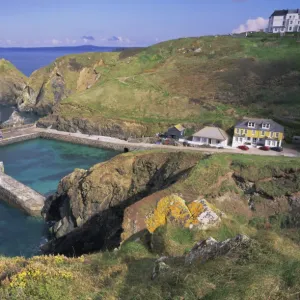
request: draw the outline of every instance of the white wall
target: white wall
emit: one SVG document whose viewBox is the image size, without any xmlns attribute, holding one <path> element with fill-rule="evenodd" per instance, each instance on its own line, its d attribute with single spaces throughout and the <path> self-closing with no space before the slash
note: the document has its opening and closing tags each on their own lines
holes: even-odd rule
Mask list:
<svg viewBox="0 0 300 300">
<path fill-rule="evenodd" d="M 254 145 L 261 146 L 267 146 L 272 147 L 281 146 L 281 140 L 278 144 L 278 141 L 261 139 L 259 140 L 257 139 L 255 144 L 253 144 L 253 140 L 251 137 L 249 141 L 247 138 L 248 137 L 238 137 L 234 136 L 233 139 L 232 143 L 232 147 L 237 147 L 246 143 L 251 143 L 251 145 L 246 145 L 250 147 Z M 235 139 L 237 138 L 238 140 Z"/>
<path fill-rule="evenodd" d="M 272 26 L 274 27 L 275 26 L 283 26 L 284 18 L 285 20 L 284 16 L 274 16 L 273 18 L 273 22 Z"/>
<path fill-rule="evenodd" d="M 269 21 L 268 32 L 278 33 L 289 32 L 295 32 L 299 30 L 300 22 L 300 15 L 297 13 L 290 13 L 285 16 L 275 16 L 270 18 Z M 284 28 L 278 28 L 281 27 L 284 26 Z"/>
<path fill-rule="evenodd" d="M 209 139 L 207 138 L 195 137 L 194 136 L 192 141 L 189 141 L 189 144 L 194 145 L 208 145 L 216 147 L 227 147 L 228 145 L 228 140 L 220 141 L 218 144 L 218 140 L 214 139 L 211 139 L 211 143 L 209 143 Z"/>
</svg>

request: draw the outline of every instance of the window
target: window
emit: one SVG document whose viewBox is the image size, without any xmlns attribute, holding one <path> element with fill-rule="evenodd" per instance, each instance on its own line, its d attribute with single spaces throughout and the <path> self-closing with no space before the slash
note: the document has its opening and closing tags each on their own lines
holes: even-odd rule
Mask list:
<svg viewBox="0 0 300 300">
<path fill-rule="evenodd" d="M 268 123 L 263 123 L 262 125 L 262 129 L 270 129 L 270 124 Z"/>
<path fill-rule="evenodd" d="M 246 140 L 251 141 L 251 138 L 249 137 L 246 138 L 248 139 Z"/>
<path fill-rule="evenodd" d="M 239 141 L 242 142 L 243 142 L 243 138 L 239 138 Z"/>
<path fill-rule="evenodd" d="M 274 137 L 278 138 L 279 134 L 280 133 L 275 133 L 274 131 L 273 136 Z"/>
<path fill-rule="evenodd" d="M 293 21 L 290 21 L 290 24 L 293 24 Z"/>
<path fill-rule="evenodd" d="M 235 137 L 235 141 L 237 142 L 238 141 L 238 137 Z"/>
<path fill-rule="evenodd" d="M 290 32 L 292 29 L 292 27 L 289 27 Z"/>
<path fill-rule="evenodd" d="M 253 128 L 255 127 L 255 123 L 253 122 L 248 122 L 248 127 Z"/>
<path fill-rule="evenodd" d="M 265 135 L 265 131 L 262 131 L 261 134 L 263 137 Z"/>
<path fill-rule="evenodd" d="M 277 32 L 277 28 L 274 28 L 274 32 Z"/>
<path fill-rule="evenodd" d="M 253 130 L 252 131 L 252 135 L 255 135 L 255 132 L 257 131 Z"/>
</svg>

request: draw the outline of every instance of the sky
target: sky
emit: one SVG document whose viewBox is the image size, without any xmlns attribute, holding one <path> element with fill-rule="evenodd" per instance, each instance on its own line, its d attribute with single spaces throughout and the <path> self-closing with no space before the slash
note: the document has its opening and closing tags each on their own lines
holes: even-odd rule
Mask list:
<svg viewBox="0 0 300 300">
<path fill-rule="evenodd" d="M 0 16 L 1 23 L 0 30 L 0 47 L 11 47 L 72 46 L 90 44 L 101 46 L 144 46 L 167 40 L 181 37 L 223 34 L 248 30 L 258 30 L 266 26 L 268 18 L 274 9 L 300 8 L 300 0 L 0 0 L 1 5 Z"/>
</svg>

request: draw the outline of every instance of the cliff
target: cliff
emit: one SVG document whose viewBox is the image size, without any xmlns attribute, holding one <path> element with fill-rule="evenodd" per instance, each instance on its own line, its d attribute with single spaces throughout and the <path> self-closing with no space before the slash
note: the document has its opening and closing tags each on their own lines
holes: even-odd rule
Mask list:
<svg viewBox="0 0 300 300">
<path fill-rule="evenodd" d="M 243 217 L 247 219 L 260 218 L 263 225 L 269 217 L 277 215 L 286 216 L 293 225 L 298 224 L 298 192 L 300 188 L 300 166 L 298 160 L 286 159 L 282 165 L 282 158 L 251 158 L 235 155 L 215 155 L 207 157 L 192 153 L 175 153 L 148 151 L 120 155 L 107 162 L 96 165 L 89 170 L 76 170 L 61 181 L 56 194 L 47 199 L 43 212 L 45 219 L 54 223 L 51 230 L 55 238 L 42 248 L 47 253 L 59 253 L 69 255 L 79 254 L 102 249 L 111 249 L 116 247 L 122 242 L 135 238 L 148 239 L 149 233 L 155 233 L 157 228 L 167 224 L 182 224 L 183 228 L 193 228 L 202 231 L 219 224 L 226 215 Z"/>
<path fill-rule="evenodd" d="M 43 211 L 46 221 L 55 221 L 52 231 L 56 239 L 42 247 L 45 252 L 50 253 L 79 254 L 100 249 L 111 249 L 118 246 L 120 242 L 124 209 L 131 204 L 158 190 L 166 188 L 187 174 L 202 155 L 197 154 L 156 152 L 151 153 L 140 152 L 120 155 L 107 162 L 96 165 L 88 170 L 76 170 L 61 181 L 56 194 L 48 198 Z"/>
<path fill-rule="evenodd" d="M 28 259 L 20 257 L 0 259 L 0 299 L 7 299 L 116 299 L 290 299 L 298 296 L 300 277 L 299 230 L 299 217 L 300 163 L 299 159 L 220 154 L 208 156 L 198 156 L 194 154 L 150 151 L 123 154 L 87 170 L 76 170 L 61 181 L 55 195 L 47 200 L 44 212 L 47 219 L 55 223 L 53 229 L 57 237 L 44 247 L 50 253 L 66 253 L 69 257 L 61 255 L 39 256 Z M 79 256 L 82 252 L 94 252 Z"/>
<path fill-rule="evenodd" d="M 101 74 L 97 71 L 99 67 L 105 65 L 104 60 L 108 63 L 112 63 L 114 60 L 117 54 L 113 53 L 83 53 L 85 54 L 71 55 L 56 59 L 53 63 L 32 73 L 32 74 L 27 81 L 22 93 L 18 99 L 18 107 L 20 111 L 32 111 L 41 116 L 43 116 L 51 113 L 54 105 L 75 93 L 79 93 L 92 87 L 99 79 Z"/>
<path fill-rule="evenodd" d="M 4 59 L 0 59 L 0 105 L 16 105 L 18 97 L 20 96 L 24 87 L 25 87 L 27 78 L 19 71 L 8 61 Z"/>
</svg>

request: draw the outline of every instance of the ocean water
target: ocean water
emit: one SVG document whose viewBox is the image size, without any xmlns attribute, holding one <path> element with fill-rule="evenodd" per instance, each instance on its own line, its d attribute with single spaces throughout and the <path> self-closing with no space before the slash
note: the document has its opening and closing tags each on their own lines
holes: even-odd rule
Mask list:
<svg viewBox="0 0 300 300">
<path fill-rule="evenodd" d="M 124 49 L 123 48 L 113 47 L 101 47 L 86 45 L 87 46 L 69 47 L 56 47 L 34 48 L 0 48 L 0 59 L 3 58 L 9 61 L 15 65 L 17 69 L 18 69 L 27 76 L 30 76 L 32 72 L 40 68 L 48 65 L 52 62 L 59 57 L 70 54 L 76 54 L 88 52 L 110 52 Z M 6 121 L 10 116 L 13 110 L 12 108 L 0 106 L 0 122 Z"/>
<path fill-rule="evenodd" d="M 58 47 L 36 48 L 0 48 L 0 58 L 4 58 L 12 63 L 22 72 L 28 77 L 34 71 L 49 64 L 59 57 L 70 54 L 74 54 L 88 52 L 111 52 L 122 48 L 109 47 L 83 46 L 77 47 Z"/>
<path fill-rule="evenodd" d="M 74 170 L 74 168 L 82 168 L 86 169 L 97 163 L 108 160 L 120 152 L 107 150 L 57 141 L 51 140 L 37 139 L 2 147 L 0 147 L 0 161 L 4 161 L 5 173 L 45 195 L 48 195 L 56 191 L 59 180 Z M 39 246 L 45 235 L 46 226 L 42 219 L 27 216 L 20 211 L 5 204 L 6 203 L 0 202 L 0 255 L 9 256 L 14 256 L 21 255 L 29 257 L 37 253 Z"/>
<path fill-rule="evenodd" d="M 14 108 L 9 106 L 1 106 L 0 104 L 0 123 L 1 123 L 9 119 L 9 118 L 13 112 L 14 110 Z"/>
</svg>

